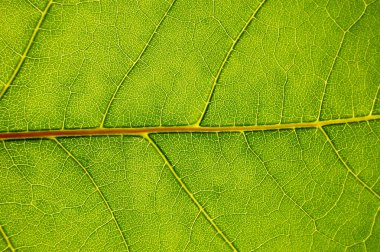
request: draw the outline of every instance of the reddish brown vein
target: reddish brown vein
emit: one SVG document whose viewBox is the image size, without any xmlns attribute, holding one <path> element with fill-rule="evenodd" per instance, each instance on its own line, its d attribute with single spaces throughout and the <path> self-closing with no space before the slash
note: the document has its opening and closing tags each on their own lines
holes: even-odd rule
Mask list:
<svg viewBox="0 0 380 252">
<path fill-rule="evenodd" d="M 81 136 L 110 135 L 139 135 L 141 136 L 152 133 L 157 133 L 194 132 L 231 132 L 254 131 L 289 129 L 302 128 L 316 128 L 331 125 L 336 125 L 348 123 L 362 122 L 380 119 L 380 115 L 370 115 L 368 116 L 342 119 L 338 119 L 323 121 L 299 123 L 280 124 L 268 125 L 237 126 L 208 127 L 198 126 L 164 126 L 154 127 L 132 128 L 105 128 L 83 129 L 51 130 L 16 132 L 6 132 L 0 133 L 0 139 L 16 139 L 39 138 L 47 138 L 64 136 L 68 137 Z"/>
</svg>

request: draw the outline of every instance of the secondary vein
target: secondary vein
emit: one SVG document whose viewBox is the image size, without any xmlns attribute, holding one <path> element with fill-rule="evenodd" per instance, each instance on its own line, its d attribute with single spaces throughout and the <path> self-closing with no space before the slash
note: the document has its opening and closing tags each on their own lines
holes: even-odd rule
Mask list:
<svg viewBox="0 0 380 252">
<path fill-rule="evenodd" d="M 248 140 L 247 136 L 246 135 L 244 131 L 243 133 L 243 137 L 248 149 L 262 165 L 264 168 L 267 174 L 271 179 L 278 187 L 281 191 L 292 203 L 309 217 L 313 223 L 315 231 L 317 229 L 316 226 L 315 222 L 316 218 L 311 215 L 300 205 L 293 199 L 280 183 L 277 179 L 270 171 L 267 165 L 264 160 L 260 157 L 252 147 Z"/>
<path fill-rule="evenodd" d="M 15 79 L 21 68 L 30 49 L 31 48 L 36 36 L 37 36 L 38 32 L 40 29 L 40 27 L 44 20 L 49 10 L 53 3 L 53 2 L 54 1 L 50 0 L 41 14 L 40 18 L 35 28 L 34 29 L 33 33 L 19 61 L 10 78 L 6 84 L 3 88 L 0 93 L 0 99 L 1 99 L 8 89 Z"/>
<path fill-rule="evenodd" d="M 337 51 L 335 55 L 331 66 L 328 74 L 325 81 L 324 82 L 324 87 L 321 100 L 320 103 L 317 120 L 319 120 L 322 114 L 322 109 L 326 93 L 329 80 L 331 79 L 332 73 L 336 65 L 337 61 L 337 60 L 340 56 L 347 33 L 351 30 L 351 28 L 355 26 L 361 19 L 364 15 L 366 11 L 369 4 L 367 5 L 365 5 L 365 7 L 363 11 L 359 17 L 345 30 L 343 30 L 343 34 Z M 337 24 L 339 27 L 340 29 L 341 27 Z"/>
<path fill-rule="evenodd" d="M 106 207 L 110 214 L 113 221 L 116 226 L 121 237 L 123 241 L 123 245 L 124 245 L 127 251 L 129 251 L 129 247 L 128 245 L 125 237 L 118 222 L 115 217 L 114 213 L 107 200 L 97 184 L 91 175 L 86 168 L 62 143 L 55 138 L 51 138 L 52 140 L 56 142 L 59 147 L 65 151 L 67 155 L 75 161 L 81 168 L 90 181 L 101 198 Z"/>
<path fill-rule="evenodd" d="M 250 24 L 255 17 L 266 1 L 267 0 L 263 0 L 259 5 L 254 12 L 240 31 L 239 33 L 233 41 L 229 50 L 225 56 L 221 65 L 220 66 L 218 71 L 214 79 L 211 90 L 207 99 L 206 104 L 199 119 L 198 120 L 195 124 L 195 126 L 199 126 L 203 120 L 207 110 L 209 106 L 214 93 L 215 88 L 218 81 L 223 70 L 225 65 L 230 57 L 237 44 L 240 40 L 243 34 L 247 29 Z"/>
<path fill-rule="evenodd" d="M 11 242 L 8 236 L 3 228 L 4 227 L 0 225 L 0 232 L 3 237 L 5 240 L 7 244 L 7 248 L 9 248 L 12 252 L 16 251 L 15 248 Z"/>
<path fill-rule="evenodd" d="M 99 128 L 103 128 L 105 121 L 110 109 L 113 102 L 122 85 L 123 84 L 130 73 L 141 59 L 144 54 L 149 46 L 151 42 L 157 33 L 158 29 L 162 26 L 161 25 L 168 15 L 173 6 L 176 1 L 177 0 L 173 0 L 173 1 L 167 9 L 163 16 L 160 20 L 158 24 L 156 26 L 153 32 L 146 43 L 144 47 L 141 51 L 137 58 L 134 60 L 132 65 L 128 70 L 119 83 L 114 92 L 110 100 L 104 113 L 103 114 L 102 120 Z"/>
<path fill-rule="evenodd" d="M 344 160 L 335 146 L 329 135 L 327 133 L 323 128 L 324 127 L 318 127 L 326 138 L 328 142 L 331 146 L 334 152 L 337 156 L 340 161 L 344 166 L 347 170 L 355 179 L 360 184 L 366 189 L 379 200 L 380 200 L 380 196 L 369 186 L 358 176 L 354 172 L 348 165 Z"/>
<path fill-rule="evenodd" d="M 158 146 L 148 134 L 143 135 L 145 138 L 153 147 L 163 160 L 167 166 L 168 166 L 170 171 L 180 185 L 193 202 L 198 208 L 200 212 L 204 215 L 206 219 L 228 245 L 233 251 L 238 251 L 230 240 L 221 230 L 216 224 L 213 219 L 207 212 L 187 186 L 177 173 L 172 165 L 166 156 L 161 150 Z"/>
</svg>

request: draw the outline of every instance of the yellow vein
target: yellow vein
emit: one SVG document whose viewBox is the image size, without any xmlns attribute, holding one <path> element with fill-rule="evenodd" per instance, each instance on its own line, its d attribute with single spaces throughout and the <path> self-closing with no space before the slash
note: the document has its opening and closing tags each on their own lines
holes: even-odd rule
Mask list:
<svg viewBox="0 0 380 252">
<path fill-rule="evenodd" d="M 327 85 L 332 75 L 332 73 L 334 69 L 338 58 L 339 58 L 343 45 L 345 38 L 350 29 L 355 26 L 364 15 L 367 9 L 367 8 L 370 4 L 366 5 L 363 11 L 359 17 L 345 30 L 343 30 L 343 34 L 337 51 L 334 57 L 333 61 L 326 79 L 324 82 L 324 88 L 321 99 L 319 109 L 317 120 L 319 120 L 321 116 L 322 110 L 323 105 L 327 88 Z M 342 29 L 338 24 L 336 25 L 338 25 L 340 29 Z M 336 24 L 335 20 L 334 21 Z"/>
<path fill-rule="evenodd" d="M 43 12 L 42 12 L 39 20 L 27 45 L 26 48 L 19 61 L 10 78 L 0 93 L 0 100 L 13 82 L 15 79 L 24 62 L 27 55 L 31 47 L 40 28 L 40 27 L 44 20 L 49 10 L 53 3 L 53 2 L 54 1 L 50 0 L 46 6 Z"/>
<path fill-rule="evenodd" d="M 376 223 L 377 219 L 377 217 L 380 211 L 380 207 L 379 206 L 373 218 L 373 220 L 369 234 L 367 236 L 363 241 L 364 244 L 366 249 L 367 249 L 366 246 L 366 242 L 373 234 L 374 227 Z"/>
<path fill-rule="evenodd" d="M 160 20 L 158 24 L 156 26 L 153 32 L 146 43 L 144 47 L 136 59 L 134 60 L 132 65 L 128 70 L 119 83 L 114 92 L 111 98 L 103 115 L 102 120 L 99 128 L 103 128 L 106 118 L 109 112 L 109 110 L 114 100 L 122 85 L 130 73 L 141 59 L 144 54 L 152 41 L 161 25 L 168 15 L 173 6 L 176 1 L 177 0 L 173 0 L 169 7 L 167 9 L 163 16 Z"/>
<path fill-rule="evenodd" d="M 65 151 L 67 155 L 73 159 L 82 169 L 83 171 L 90 181 L 95 188 L 108 210 L 111 215 L 112 219 L 114 222 L 123 241 L 125 247 L 129 252 L 129 248 L 124 235 L 118 222 L 115 217 L 114 213 L 104 195 L 89 172 L 88 171 L 82 164 L 68 149 L 64 147 L 62 143 L 60 142 L 55 138 L 50 138 L 54 141 Z"/>
<path fill-rule="evenodd" d="M 44 12 L 29 0 L 26 1 L 35 9 L 42 14 Z"/>
<path fill-rule="evenodd" d="M 357 176 L 354 172 L 343 159 L 341 155 L 339 153 L 331 139 L 327 133 L 323 128 L 324 127 L 319 127 L 319 128 L 322 132 L 331 146 L 337 156 L 342 164 L 343 164 L 348 171 L 356 180 L 358 182 L 372 194 L 379 200 L 380 200 L 380 196 L 370 187 L 362 180 L 361 180 L 359 176 Z"/>
<path fill-rule="evenodd" d="M 225 65 L 229 59 L 238 42 L 239 42 L 242 36 L 255 17 L 266 1 L 267 0 L 263 0 L 256 9 L 239 33 L 233 41 L 229 50 L 225 56 L 223 61 L 222 64 L 221 64 L 212 84 L 212 87 L 206 102 L 206 104 L 204 108 L 200 117 L 194 126 L 199 126 L 203 120 L 207 111 L 214 93 L 215 88 L 218 81 L 223 70 Z"/>
<path fill-rule="evenodd" d="M 203 207 L 195 197 L 194 195 L 187 186 L 182 179 L 181 179 L 168 159 L 158 146 L 150 137 L 148 134 L 143 135 L 147 141 L 151 144 L 156 151 L 161 157 L 166 165 L 169 167 L 170 171 L 180 185 L 191 199 L 193 203 L 197 206 L 200 211 L 205 216 L 208 221 L 217 232 L 233 251 L 237 251 L 237 250 L 233 244 L 226 236 L 216 224 L 213 219 L 206 211 Z"/>
<path fill-rule="evenodd" d="M 370 111 L 370 115 L 372 115 L 374 111 L 376 104 L 376 103 L 378 100 L 378 98 L 380 90 L 380 84 L 379 84 L 376 92 L 375 97 L 373 101 L 373 103 Z"/>
<path fill-rule="evenodd" d="M 15 251 L 15 249 L 9 238 L 6 233 L 4 229 L 3 230 L 3 226 L 0 225 L 0 232 L 4 238 L 7 244 L 7 248 L 8 248 L 13 252 Z"/>
</svg>

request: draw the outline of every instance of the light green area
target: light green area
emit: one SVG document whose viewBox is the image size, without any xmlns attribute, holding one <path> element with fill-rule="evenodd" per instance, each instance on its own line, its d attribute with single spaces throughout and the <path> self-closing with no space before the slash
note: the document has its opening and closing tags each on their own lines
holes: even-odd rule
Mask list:
<svg viewBox="0 0 380 252">
<path fill-rule="evenodd" d="M 323 109 L 323 119 L 342 118 L 367 115 L 373 104 L 376 92 L 380 84 L 380 70 L 379 72 L 380 58 L 379 50 L 380 42 L 380 21 L 378 18 L 380 14 L 380 2 L 377 1 L 363 9 L 363 6 L 350 6 L 350 9 L 365 13 L 360 18 L 350 18 L 346 15 L 339 14 L 342 22 L 342 26 L 345 30 L 349 24 L 351 27 L 346 34 L 345 39 L 342 43 L 341 53 L 337 59 L 334 71 L 332 72 L 330 81 L 327 86 L 326 93 L 325 107 Z M 375 111 L 379 113 L 378 107 Z M 345 11 L 340 11 L 340 13 L 345 13 Z M 343 22 L 347 18 L 347 23 Z"/>
<path fill-rule="evenodd" d="M 167 134 L 154 136 L 185 182 L 213 216 L 219 216 L 217 220 L 223 230 L 227 231 L 242 251 L 246 251 L 260 247 L 271 250 L 304 251 L 310 248 L 314 251 L 318 251 L 329 246 L 334 246 L 339 250 L 367 241 L 379 206 L 379 199 L 363 188 L 336 157 L 335 153 L 320 130 L 284 130 L 265 132 L 243 133 L 198 134 Z M 374 170 L 378 177 L 378 170 Z M 375 242 L 379 242 L 378 237 Z"/>
<path fill-rule="evenodd" d="M 9 81 L 31 38 L 41 14 L 49 4 L 47 0 L 7 0 L 0 3 L 0 93 L 7 83 L 11 84 L 0 100 L 0 132 L 94 128 L 103 127 L 189 126 L 197 122 L 205 110 L 201 126 L 258 125 L 311 122 L 380 114 L 380 1 L 341 0 L 268 0 L 263 4 L 253 0 L 226 1 L 194 0 L 99 1 L 57 0 L 49 8 L 14 82 Z M 150 135 L 158 149 L 141 136 L 102 136 L 0 141 L 0 224 L 6 232 L 0 235 L 0 250 L 49 251 L 131 251 L 230 251 L 229 242 L 239 251 L 378 251 L 380 247 L 380 122 L 376 120 L 317 128 L 228 133 L 158 133 Z M 204 208 L 203 214 L 196 202 Z"/>
<path fill-rule="evenodd" d="M 127 240 L 128 245 L 132 251 L 152 251 L 160 248 L 167 251 L 180 251 L 185 248 L 196 251 L 225 250 L 225 245 L 221 239 L 215 236 L 215 232 L 177 184 L 160 158 L 143 139 L 131 137 L 98 137 L 90 138 L 63 139 L 62 144 L 72 154 L 69 154 L 51 140 L 20 141 L 13 143 L 8 142 L 0 149 L 2 167 L 0 212 L 9 214 L 1 214 L 0 222 L 8 226 L 8 232 L 18 233 L 12 237 L 12 242 L 24 250 L 52 250 L 56 251 L 84 249 L 89 250 L 119 251 L 124 249 L 123 239 L 118 231 L 120 229 Z M 70 155 L 74 155 L 81 165 L 74 160 Z M 88 176 L 81 166 L 88 170 Z M 112 219 L 112 211 L 116 219 Z M 95 183 L 91 183 L 91 177 Z"/>
<path fill-rule="evenodd" d="M 331 2 L 327 5 L 321 1 L 268 1 L 241 41 L 236 48 L 236 52 L 232 55 L 221 77 L 204 124 L 209 125 L 224 125 L 271 124 L 289 122 L 314 121 L 318 118 L 325 85 L 327 86 L 321 113 L 321 119 L 345 118 L 366 115 L 371 108 L 380 82 L 379 64 L 380 60 L 379 47 L 380 28 L 378 28 L 380 5 L 378 1 L 370 5 L 364 10 L 363 3 L 359 1 L 336 1 L 336 6 Z M 353 25 L 342 41 L 343 31 L 349 25 Z M 337 21 L 331 11 L 340 16 Z M 363 17 L 358 17 L 365 10 Z"/>
<path fill-rule="evenodd" d="M 377 120 L 376 122 L 335 126 L 328 127 L 327 130 L 344 160 L 352 169 L 357 174 L 371 187 L 380 195 L 379 163 L 380 165 L 380 124 Z M 350 138 L 350 142 L 346 140 Z"/>
</svg>

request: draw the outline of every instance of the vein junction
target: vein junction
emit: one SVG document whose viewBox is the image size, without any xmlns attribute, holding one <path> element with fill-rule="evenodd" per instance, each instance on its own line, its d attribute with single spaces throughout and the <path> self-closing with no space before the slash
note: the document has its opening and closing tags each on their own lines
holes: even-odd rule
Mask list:
<svg viewBox="0 0 380 252">
<path fill-rule="evenodd" d="M 104 135 L 137 135 L 143 137 L 151 133 L 174 133 L 185 132 L 189 133 L 202 132 L 241 132 L 254 131 L 277 130 L 286 129 L 309 128 L 318 128 L 331 125 L 338 125 L 342 124 L 363 122 L 376 120 L 380 120 L 380 115 L 369 115 L 367 116 L 350 118 L 311 122 L 291 123 L 283 124 L 261 125 L 233 126 L 220 126 L 216 127 L 204 126 L 166 126 L 146 127 L 124 128 L 102 128 L 80 129 L 47 130 L 38 131 L 6 132 L 0 133 L 0 139 L 6 140 L 7 139 L 17 139 L 38 138 L 65 137 Z"/>
</svg>

